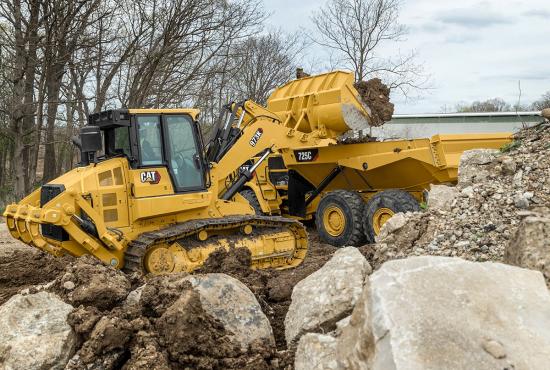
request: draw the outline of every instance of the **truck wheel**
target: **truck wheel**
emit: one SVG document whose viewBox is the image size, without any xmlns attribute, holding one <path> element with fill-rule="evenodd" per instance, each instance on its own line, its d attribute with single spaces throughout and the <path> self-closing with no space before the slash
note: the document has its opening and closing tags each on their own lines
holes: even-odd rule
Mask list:
<svg viewBox="0 0 550 370">
<path fill-rule="evenodd" d="M 248 201 L 250 206 L 255 210 L 255 214 L 258 215 L 262 215 L 266 214 L 262 211 L 261 206 L 253 190 L 247 189 L 239 192 L 239 194 L 245 198 Z"/>
<path fill-rule="evenodd" d="M 364 202 L 360 195 L 353 191 L 337 190 L 328 193 L 320 200 L 316 213 L 316 226 L 321 240 L 336 247 L 347 246 L 360 246 L 364 240 L 362 221 Z"/>
<path fill-rule="evenodd" d="M 405 191 L 396 189 L 382 191 L 374 195 L 366 204 L 364 210 L 364 226 L 365 234 L 369 242 L 375 242 L 375 236 L 379 234 L 383 224 L 389 220 L 395 213 L 404 212 L 415 212 L 421 210 L 418 201 L 409 193 Z"/>
</svg>

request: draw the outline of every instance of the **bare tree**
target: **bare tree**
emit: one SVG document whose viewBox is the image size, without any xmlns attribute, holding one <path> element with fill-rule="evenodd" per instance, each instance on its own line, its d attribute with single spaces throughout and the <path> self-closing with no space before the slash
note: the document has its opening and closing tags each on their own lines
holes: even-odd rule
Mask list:
<svg viewBox="0 0 550 370">
<path fill-rule="evenodd" d="M 550 91 L 549 91 L 542 95 L 540 99 L 532 103 L 532 104 L 531 108 L 535 110 L 544 110 L 542 109 L 550 108 Z"/>
<path fill-rule="evenodd" d="M 356 80 L 364 80 L 374 77 L 379 77 L 392 89 L 396 89 L 406 95 L 412 90 L 424 89 L 429 78 L 424 73 L 422 65 L 415 63 L 416 56 L 414 51 L 404 54 L 399 54 L 389 57 L 383 56 L 381 48 L 388 44 L 400 41 L 407 33 L 407 29 L 399 23 L 399 13 L 401 0 L 329 0 L 327 4 L 314 13 L 312 18 L 318 37 L 312 37 L 314 42 L 331 50 L 336 60 L 336 66 L 350 68 L 355 71 Z"/>
<path fill-rule="evenodd" d="M 493 98 L 482 101 L 475 101 L 470 104 L 458 104 L 456 107 L 457 112 L 463 113 L 476 112 L 508 112 L 515 111 L 515 107 L 512 106 L 501 98 Z"/>
<path fill-rule="evenodd" d="M 299 33 L 286 35 L 279 30 L 263 35 L 251 37 L 238 46 L 235 58 L 238 65 L 234 80 L 235 94 L 234 98 L 245 99 L 251 99 L 257 102 L 264 104 L 272 90 L 292 79 L 296 69 L 298 56 L 302 53 L 306 45 L 305 41 Z"/>
</svg>

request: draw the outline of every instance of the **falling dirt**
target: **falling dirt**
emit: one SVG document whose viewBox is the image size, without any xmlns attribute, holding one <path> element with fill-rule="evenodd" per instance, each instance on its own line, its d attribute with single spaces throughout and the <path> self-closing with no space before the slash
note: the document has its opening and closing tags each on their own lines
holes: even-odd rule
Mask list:
<svg viewBox="0 0 550 370">
<path fill-rule="evenodd" d="M 394 110 L 394 104 L 390 102 L 390 90 L 379 78 L 374 78 L 367 81 L 359 81 L 354 84 L 354 86 L 358 91 L 363 101 L 371 110 L 371 117 L 370 126 L 380 126 L 391 120 Z"/>
</svg>

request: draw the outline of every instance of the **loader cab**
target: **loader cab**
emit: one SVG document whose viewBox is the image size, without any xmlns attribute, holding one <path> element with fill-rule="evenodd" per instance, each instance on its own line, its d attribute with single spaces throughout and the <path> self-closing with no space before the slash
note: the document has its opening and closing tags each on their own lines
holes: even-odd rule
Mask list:
<svg viewBox="0 0 550 370">
<path fill-rule="evenodd" d="M 175 192 L 199 191 L 205 189 L 208 184 L 207 167 L 204 162 L 202 137 L 197 123 L 198 109 L 148 109 L 124 110 L 120 109 L 106 111 L 90 115 L 89 120 L 89 125 L 99 127 L 103 138 L 103 154 L 97 160 L 104 160 L 116 157 L 125 156 L 128 160 L 130 169 L 138 174 L 140 182 L 155 185 L 161 181 L 165 182 L 169 179 Z M 165 172 L 169 176 L 161 176 Z"/>
</svg>

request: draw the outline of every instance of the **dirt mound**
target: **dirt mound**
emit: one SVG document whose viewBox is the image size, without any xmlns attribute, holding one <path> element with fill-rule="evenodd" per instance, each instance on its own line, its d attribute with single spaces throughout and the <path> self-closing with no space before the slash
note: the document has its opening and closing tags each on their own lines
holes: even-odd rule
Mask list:
<svg viewBox="0 0 550 370">
<path fill-rule="evenodd" d="M 22 245 L 15 248 L 11 248 L 9 252 L 0 254 L 0 305 L 23 289 L 47 283 L 55 279 L 59 272 L 63 270 L 64 262 L 51 256 L 27 246 Z M 0 249 L 9 243 L 18 243 L 14 240 L 6 240 L 5 243 L 0 243 Z"/>
<path fill-rule="evenodd" d="M 91 256 L 87 255 L 76 259 L 74 263 L 68 265 L 65 270 L 64 274 L 57 279 L 52 287 L 53 291 L 73 306 L 85 305 L 86 306 L 93 306 L 101 310 L 107 310 L 112 308 L 123 301 L 131 290 L 131 284 L 128 278 L 120 271 L 116 270 L 104 265 L 98 260 Z"/>
<path fill-rule="evenodd" d="M 286 368 L 292 358 L 285 352 L 279 352 L 264 343 L 253 343 L 246 352 L 231 341 L 231 334 L 219 320 L 204 311 L 199 295 L 185 279 L 187 273 L 148 277 L 138 299 L 126 300 L 132 286 L 138 285 L 140 281 L 133 281 L 122 272 L 103 265 L 91 257 L 83 257 L 68 265 L 58 277 L 50 289 L 77 308 L 68 316 L 68 321 L 79 337 L 77 352 L 66 368 L 71 369 L 93 368 L 110 369 L 139 369 L 143 368 L 166 369 L 190 368 L 197 369 L 271 369 Z M 230 256 L 246 256 L 240 252 L 218 260 L 231 261 Z M 238 265 L 235 261 L 231 269 L 236 270 Z M 215 256 L 210 262 L 212 268 L 216 260 Z"/>
<path fill-rule="evenodd" d="M 367 81 L 359 81 L 354 84 L 354 86 L 359 93 L 363 101 L 371 110 L 371 118 L 370 126 L 381 126 L 386 122 L 391 120 L 394 110 L 394 104 L 390 102 L 390 89 L 378 78 L 374 78 Z"/>
</svg>

